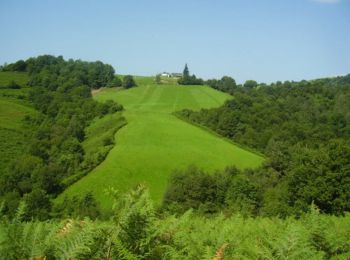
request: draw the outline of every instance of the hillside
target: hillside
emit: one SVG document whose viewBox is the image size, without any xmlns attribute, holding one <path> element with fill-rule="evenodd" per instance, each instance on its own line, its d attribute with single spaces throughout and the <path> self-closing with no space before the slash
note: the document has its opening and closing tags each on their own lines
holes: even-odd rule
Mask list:
<svg viewBox="0 0 350 260">
<path fill-rule="evenodd" d="M 0 144 L 1 142 L 0 151 L 0 172 L 4 169 L 14 157 L 23 154 L 23 150 L 26 149 L 27 143 L 26 134 L 28 134 L 30 130 L 26 124 L 25 126 L 24 120 L 25 116 L 32 115 L 36 113 L 30 104 L 24 98 L 26 95 L 26 89 L 0 89 Z M 8 72 L 0 72 L 0 86 L 5 86 L 12 81 L 15 81 L 22 86 L 25 86 L 28 78 L 26 73 Z"/>
<path fill-rule="evenodd" d="M 15 81 L 15 82 L 23 87 L 26 86 L 26 85 L 28 81 L 28 74 L 25 72 L 2 72 L 4 71 L 0 72 L 0 86 L 4 86 L 8 85 L 11 81 Z"/>
<path fill-rule="evenodd" d="M 101 101 L 112 99 L 125 107 L 124 115 L 129 123 L 116 134 L 116 145 L 111 151 L 104 162 L 95 169 L 88 175 L 67 189 L 60 197 L 78 195 L 91 190 L 105 209 L 111 204 L 103 190 L 110 186 L 124 192 L 139 183 L 144 183 L 149 187 L 152 198 L 158 203 L 160 202 L 166 187 L 169 176 L 173 170 L 186 168 L 191 165 L 195 165 L 206 170 L 222 169 L 231 165 L 241 168 L 255 167 L 260 165 L 263 160 L 262 157 L 240 148 L 225 140 L 202 129 L 187 123 L 177 118 L 171 113 L 185 108 L 194 109 L 217 107 L 224 103 L 230 96 L 207 87 L 203 86 L 154 85 L 150 78 L 136 77 L 139 87 L 127 90 L 106 89 L 95 94 L 96 100 Z"/>
<path fill-rule="evenodd" d="M 251 260 L 350 260 L 350 0 L 251 1 L 19 1 L 0 1 L 2 28 L 0 64 L 0 260 L 34 259 L 39 260 Z"/>
</svg>

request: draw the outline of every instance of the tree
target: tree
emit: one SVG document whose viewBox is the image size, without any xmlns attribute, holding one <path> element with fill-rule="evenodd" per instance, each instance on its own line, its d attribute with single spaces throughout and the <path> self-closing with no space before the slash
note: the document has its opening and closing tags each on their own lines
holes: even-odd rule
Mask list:
<svg viewBox="0 0 350 260">
<path fill-rule="evenodd" d="M 165 193 L 163 201 L 164 210 L 165 209 L 182 213 L 191 208 L 208 213 L 217 211 L 221 205 L 217 202 L 217 193 L 218 189 L 215 177 L 208 174 L 194 167 L 189 167 L 186 171 L 175 171 L 171 177 L 169 185 Z"/>
<path fill-rule="evenodd" d="M 16 191 L 21 195 L 26 194 L 24 193 L 29 193 L 32 189 L 33 184 L 31 180 L 31 176 L 36 173 L 43 163 L 41 159 L 37 157 L 28 155 L 23 155 L 12 162 L 9 166 L 9 170 L 0 176 L 0 187 L 1 189 L 0 194 L 3 194 L 7 192 Z"/>
<path fill-rule="evenodd" d="M 350 179 L 349 175 L 350 163 L 350 146 L 348 142 L 341 140 L 331 140 L 326 144 L 317 149 L 302 148 L 295 152 L 295 156 L 299 162 L 291 171 L 289 178 L 290 201 L 293 202 L 296 209 L 304 210 L 313 202 L 322 212 L 333 214 L 340 214 L 350 210 Z"/>
<path fill-rule="evenodd" d="M 183 78 L 185 78 L 185 79 L 190 77 L 189 69 L 188 68 L 187 64 L 186 62 L 185 67 L 183 71 Z"/>
<path fill-rule="evenodd" d="M 112 80 L 108 82 L 107 87 L 111 88 L 114 87 L 120 87 L 122 86 L 122 82 L 119 77 L 115 76 Z"/>
<path fill-rule="evenodd" d="M 25 61 L 21 60 L 17 61 L 17 62 L 13 64 L 13 69 L 14 71 L 18 71 L 22 72 L 26 71 L 27 65 Z"/>
<path fill-rule="evenodd" d="M 44 220 L 48 218 L 49 217 L 49 213 L 51 209 L 51 203 L 50 198 L 46 192 L 44 190 L 37 188 L 38 189 L 34 189 L 31 193 L 25 194 L 24 199 L 26 205 L 26 209 L 25 214 L 27 219 L 35 218 L 40 220 Z"/>
<path fill-rule="evenodd" d="M 256 81 L 252 80 L 248 80 L 244 83 L 244 87 L 247 88 L 252 89 L 257 87 L 258 85 Z"/>
<path fill-rule="evenodd" d="M 2 68 L 3 71 L 15 71 L 22 72 L 26 71 L 27 67 L 27 66 L 26 62 L 22 60 L 18 60 L 18 61 L 14 63 L 8 64 L 5 63 L 3 67 Z"/>
<path fill-rule="evenodd" d="M 161 75 L 159 74 L 157 74 L 155 78 L 155 80 L 157 84 L 161 84 Z"/>
<path fill-rule="evenodd" d="M 185 69 L 184 67 L 183 75 L 178 81 L 179 84 L 184 85 L 203 85 L 203 80 L 199 78 L 195 78 L 197 77 L 194 75 L 190 75 L 189 70 L 187 64 L 185 64 Z"/>
<path fill-rule="evenodd" d="M 58 194 L 61 190 L 62 186 L 60 182 L 60 175 L 64 170 L 63 168 L 55 164 L 52 163 L 42 168 L 32 174 L 32 181 L 37 185 L 35 186 L 39 188 L 50 194 Z"/>
<path fill-rule="evenodd" d="M 233 177 L 226 193 L 226 199 L 225 201 L 229 208 L 235 212 L 239 212 L 244 215 L 256 214 L 259 204 L 259 192 L 257 188 L 246 176 L 242 175 L 238 175 Z"/>
<path fill-rule="evenodd" d="M 132 87 L 136 86 L 136 84 L 134 80 L 133 76 L 129 75 L 126 75 L 123 79 L 123 87 L 127 89 Z"/>
<path fill-rule="evenodd" d="M 229 92 L 237 87 L 236 84 L 235 80 L 231 77 L 227 76 L 223 76 L 225 77 L 222 77 L 221 82 L 221 89 L 224 91 Z"/>
</svg>

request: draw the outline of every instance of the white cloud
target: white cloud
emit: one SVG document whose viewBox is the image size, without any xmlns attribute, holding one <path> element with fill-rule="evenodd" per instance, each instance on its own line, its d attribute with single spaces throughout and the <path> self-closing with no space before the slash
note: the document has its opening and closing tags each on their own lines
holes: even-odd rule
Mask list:
<svg viewBox="0 0 350 260">
<path fill-rule="evenodd" d="M 336 4 L 341 2 L 341 0 L 311 0 L 311 1 L 320 3 L 329 4 Z"/>
</svg>

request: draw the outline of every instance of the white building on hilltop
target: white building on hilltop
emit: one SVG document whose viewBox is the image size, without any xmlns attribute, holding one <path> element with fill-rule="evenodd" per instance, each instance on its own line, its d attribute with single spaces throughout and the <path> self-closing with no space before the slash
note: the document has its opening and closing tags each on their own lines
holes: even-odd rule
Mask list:
<svg viewBox="0 0 350 260">
<path fill-rule="evenodd" d="M 182 77 L 182 73 L 172 73 L 164 72 L 160 74 L 162 77 L 166 77 L 170 78 L 171 77 L 178 78 Z"/>
<path fill-rule="evenodd" d="M 165 77 L 171 77 L 171 74 L 167 72 L 164 72 L 160 74 L 162 75 L 160 76 Z"/>
</svg>

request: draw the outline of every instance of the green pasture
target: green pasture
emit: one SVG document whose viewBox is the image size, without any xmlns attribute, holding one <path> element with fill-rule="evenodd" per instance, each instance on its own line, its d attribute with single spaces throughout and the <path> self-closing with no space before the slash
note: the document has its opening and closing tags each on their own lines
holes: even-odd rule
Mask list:
<svg viewBox="0 0 350 260">
<path fill-rule="evenodd" d="M 24 98 L 27 93 L 28 88 L 24 89 L 0 89 L 0 144 L 1 142 L 0 151 L 0 173 L 6 168 L 11 160 L 19 155 L 23 154 L 28 142 L 26 135 L 29 135 L 30 129 L 29 130 L 23 121 L 26 115 L 31 115 L 35 113 L 35 111 L 28 102 Z M 0 72 L 0 86 L 6 86 L 13 80 L 23 87 L 26 86 L 28 79 L 27 73 L 17 72 Z"/>
<path fill-rule="evenodd" d="M 0 86 L 6 86 L 12 81 L 14 81 L 22 87 L 26 87 L 28 80 L 28 74 L 25 72 L 0 72 Z"/>
<path fill-rule="evenodd" d="M 125 108 L 124 116 L 129 123 L 118 131 L 115 137 L 116 145 L 110 152 L 105 160 L 89 174 L 68 188 L 61 197 L 65 195 L 70 196 L 82 194 L 88 191 L 92 191 L 105 210 L 110 205 L 110 201 L 104 192 L 106 188 L 113 187 L 122 192 L 140 183 L 144 183 L 149 187 L 152 197 L 156 203 L 160 203 L 168 181 L 169 176 L 173 170 L 186 168 L 191 165 L 195 165 L 206 170 L 211 171 L 233 165 L 239 168 L 258 167 L 264 159 L 258 155 L 238 147 L 228 141 L 198 127 L 192 125 L 177 118 L 171 113 L 185 108 L 197 110 L 201 108 L 218 107 L 231 97 L 206 86 L 155 85 L 153 79 L 137 77 L 138 87 L 127 90 L 106 89 L 95 94 L 96 100 L 101 101 L 112 99 L 122 104 Z"/>
<path fill-rule="evenodd" d="M 26 115 L 31 115 L 35 113 L 35 110 L 29 106 L 23 101 L 9 98 L 1 97 L 0 95 L 0 140 L 1 144 L 0 149 L 0 173 L 7 167 L 9 162 L 14 158 L 24 153 L 24 149 L 26 149 L 27 143 L 27 137 L 31 130 L 26 127 L 23 120 Z M 1 95 L 1 89 L 0 92 Z"/>
</svg>

